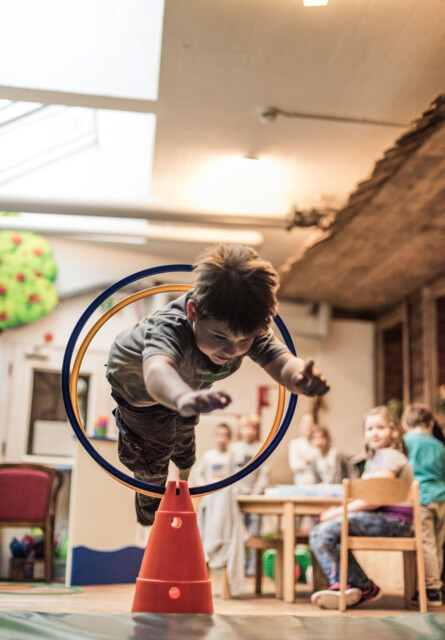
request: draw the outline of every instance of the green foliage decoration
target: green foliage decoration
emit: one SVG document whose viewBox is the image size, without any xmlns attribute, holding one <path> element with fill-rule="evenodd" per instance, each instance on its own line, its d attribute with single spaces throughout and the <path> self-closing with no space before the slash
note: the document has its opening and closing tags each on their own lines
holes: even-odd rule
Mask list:
<svg viewBox="0 0 445 640">
<path fill-rule="evenodd" d="M 6 329 L 38 320 L 52 311 L 58 302 L 58 297 L 54 284 L 57 273 L 57 266 L 54 260 L 51 246 L 45 238 L 38 234 L 32 232 L 10 231 L 0 231 L 0 329 Z"/>
</svg>

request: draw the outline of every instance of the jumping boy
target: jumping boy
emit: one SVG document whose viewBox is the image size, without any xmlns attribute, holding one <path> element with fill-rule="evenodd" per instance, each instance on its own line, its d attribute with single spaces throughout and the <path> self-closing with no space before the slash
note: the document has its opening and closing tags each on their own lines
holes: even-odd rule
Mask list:
<svg viewBox="0 0 445 640">
<path fill-rule="evenodd" d="M 293 393 L 317 396 L 325 394 L 329 388 L 324 378 L 313 369 L 313 361 L 295 357 L 274 335 L 270 327 L 277 308 L 278 276 L 271 264 L 261 259 L 253 249 L 243 246 L 219 245 L 204 252 L 197 260 L 194 267 L 194 288 L 162 309 L 143 319 L 117 336 L 110 350 L 107 374 L 117 406 L 114 413 L 119 431 L 118 451 L 121 462 L 133 472 L 136 478 L 158 485 L 165 485 L 170 459 L 178 467 L 180 480 L 187 480 L 195 458 L 195 428 L 200 413 L 208 413 L 228 406 L 232 400 L 226 392 L 210 390 L 212 383 L 232 375 L 241 365 L 244 356 L 248 356 L 258 364 L 276 381 Z M 136 493 L 136 510 L 138 521 L 145 525 L 152 525 L 160 499 Z"/>
</svg>

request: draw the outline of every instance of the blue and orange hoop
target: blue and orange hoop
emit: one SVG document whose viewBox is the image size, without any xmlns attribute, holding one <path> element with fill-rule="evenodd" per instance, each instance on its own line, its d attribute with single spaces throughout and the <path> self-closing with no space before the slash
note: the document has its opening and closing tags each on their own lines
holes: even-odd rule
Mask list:
<svg viewBox="0 0 445 640">
<path fill-rule="evenodd" d="M 62 392 L 67 416 L 79 441 L 91 457 L 110 475 L 121 483 L 138 492 L 155 497 L 161 496 L 165 491 L 165 487 L 151 484 L 129 476 L 113 466 L 98 453 L 89 440 L 80 419 L 77 398 L 77 383 L 81 364 L 85 353 L 92 339 L 107 320 L 118 311 L 136 300 L 159 293 L 187 291 L 193 286 L 186 284 L 163 285 L 146 289 L 129 296 L 115 305 L 100 318 L 90 330 L 80 346 L 71 371 L 72 356 L 80 333 L 95 310 L 117 291 L 138 280 L 148 277 L 166 273 L 179 272 L 191 272 L 194 266 L 187 264 L 173 264 L 150 268 L 137 272 L 122 279 L 109 287 L 90 304 L 79 319 L 70 337 L 65 351 L 62 368 Z M 291 393 L 283 420 L 285 393 L 284 387 L 280 386 L 277 410 L 272 427 L 262 447 L 255 457 L 243 468 L 236 473 L 217 482 L 199 487 L 190 488 L 190 494 L 194 496 L 202 496 L 222 489 L 238 481 L 256 469 L 269 458 L 283 438 L 291 422 L 295 409 L 298 396 Z M 276 314 L 274 321 L 287 347 L 295 355 L 295 347 L 288 331 L 280 317 Z"/>
</svg>

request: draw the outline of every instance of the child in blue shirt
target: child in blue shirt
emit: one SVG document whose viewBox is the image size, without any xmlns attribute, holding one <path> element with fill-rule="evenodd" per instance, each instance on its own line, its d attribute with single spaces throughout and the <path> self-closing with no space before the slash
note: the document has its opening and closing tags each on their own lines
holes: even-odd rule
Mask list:
<svg viewBox="0 0 445 640">
<path fill-rule="evenodd" d="M 443 548 L 445 541 L 445 446 L 432 435 L 434 424 L 434 416 L 428 407 L 420 403 L 414 403 L 407 406 L 402 417 L 402 425 L 406 433 L 404 438 L 408 451 L 408 458 L 414 473 L 415 479 L 419 481 L 422 525 L 422 532 L 427 593 L 428 603 L 434 606 L 442 606 L 442 587 L 441 574 L 443 566 Z"/>
</svg>

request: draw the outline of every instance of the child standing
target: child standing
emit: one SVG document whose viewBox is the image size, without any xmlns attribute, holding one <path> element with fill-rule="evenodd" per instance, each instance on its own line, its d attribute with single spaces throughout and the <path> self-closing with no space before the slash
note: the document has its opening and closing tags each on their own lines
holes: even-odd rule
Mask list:
<svg viewBox="0 0 445 640">
<path fill-rule="evenodd" d="M 230 450 L 230 444 L 232 437 L 232 432 L 230 426 L 225 423 L 219 423 L 215 430 L 215 447 L 205 452 L 194 469 L 195 478 L 198 485 L 205 485 L 213 483 L 231 475 L 232 471 L 232 458 Z"/>
<path fill-rule="evenodd" d="M 315 426 L 315 421 L 312 412 L 304 412 L 299 421 L 299 425 L 300 437 L 293 439 L 289 442 L 288 455 L 290 468 L 293 473 L 294 485 L 308 484 L 313 484 L 317 482 L 317 478 L 314 467 L 314 461 L 317 454 L 317 450 L 310 442 L 310 436 Z"/>
<path fill-rule="evenodd" d="M 405 408 L 402 417 L 402 425 L 406 433 L 404 437 L 408 452 L 408 458 L 414 473 L 415 479 L 419 481 L 422 527 L 422 537 L 424 557 L 427 598 L 430 605 L 441 606 L 442 602 L 442 585 L 441 574 L 443 566 L 443 548 L 445 541 L 445 449 L 443 444 L 433 436 L 434 418 L 432 412 L 427 406 L 420 403 L 413 403 Z"/>
<path fill-rule="evenodd" d="M 251 414 L 242 416 L 240 423 L 239 439 L 231 444 L 231 450 L 233 458 L 234 472 L 238 471 L 246 465 L 256 454 L 260 447 L 259 431 L 260 425 L 260 421 L 257 415 Z M 239 493 L 246 495 L 258 495 L 263 494 L 268 485 L 269 477 L 269 464 L 266 462 L 240 481 L 237 486 Z M 258 533 L 252 533 L 252 535 L 258 535 Z M 254 514 L 244 514 L 247 515 L 256 515 Z"/>
<path fill-rule="evenodd" d="M 273 267 L 248 246 L 219 245 L 200 255 L 194 267 L 195 284 L 192 290 L 118 335 L 111 347 L 106 374 L 117 406 L 114 412 L 119 433 L 118 451 L 121 462 L 133 471 L 136 478 L 158 485 L 165 485 L 170 459 L 178 467 L 180 480 L 187 480 L 195 458 L 195 429 L 199 414 L 225 408 L 232 400 L 225 391 L 212 391 L 211 384 L 233 374 L 241 365 L 244 356 L 248 356 L 258 364 L 276 381 L 292 392 L 315 396 L 324 395 L 329 388 L 324 378 L 314 370 L 314 363 L 294 356 L 274 335 L 270 326 L 277 309 L 278 276 Z M 146 525 L 152 524 L 161 499 L 136 493 L 136 510 L 138 521 Z"/>
<path fill-rule="evenodd" d="M 236 490 L 235 486 L 229 486 L 218 492 L 204 495 L 200 500 L 197 516 L 197 521 L 200 532 L 205 558 L 209 568 L 218 569 L 226 568 L 231 595 L 240 595 L 244 589 L 244 546 L 247 535 L 238 506 L 236 498 Z M 215 430 L 215 447 L 205 452 L 193 471 L 198 485 L 204 485 L 219 481 L 233 473 L 233 457 L 230 447 L 232 433 L 228 423 L 219 423 Z"/>
<path fill-rule="evenodd" d="M 241 438 L 230 446 L 233 457 L 234 472 L 238 471 L 242 468 L 253 458 L 260 448 L 259 432 L 260 428 L 260 420 L 257 415 L 251 414 L 242 416 L 239 434 Z M 237 487 L 239 494 L 246 495 L 258 495 L 263 494 L 268 485 L 269 477 L 269 464 L 266 462 L 238 482 Z M 252 514 L 244 513 L 243 519 L 250 536 L 260 536 L 261 516 L 258 514 Z M 252 549 L 246 549 L 246 564 L 245 569 L 247 577 L 255 575 L 256 557 L 257 551 Z"/>
<path fill-rule="evenodd" d="M 341 484 L 342 480 L 353 476 L 358 477 L 358 474 L 354 474 L 345 456 L 343 455 L 332 446 L 332 441 L 329 429 L 320 425 L 316 425 L 310 434 L 309 441 L 311 445 L 317 449 L 319 453 L 314 460 L 314 466 L 318 481 L 322 483 L 333 484 Z"/>
<path fill-rule="evenodd" d="M 364 422 L 365 446 L 368 456 L 362 478 L 381 477 L 401 479 L 408 483 L 413 481 L 413 473 L 406 457 L 402 430 L 397 418 L 384 406 L 374 407 L 365 417 Z M 342 507 L 334 507 L 324 512 L 320 517 L 321 522 L 314 527 L 310 534 L 310 544 L 315 555 L 330 583 L 329 589 L 314 593 L 311 598 L 312 603 L 322 608 L 333 609 L 338 608 L 340 594 L 339 587 L 339 569 L 342 511 Z M 348 518 L 350 535 L 411 537 L 412 533 L 412 507 L 404 504 L 387 507 L 377 507 L 362 500 L 355 500 L 348 503 Z M 380 588 L 371 581 L 357 562 L 353 554 L 349 552 L 346 604 L 350 606 L 377 599 L 381 594 Z"/>
</svg>

